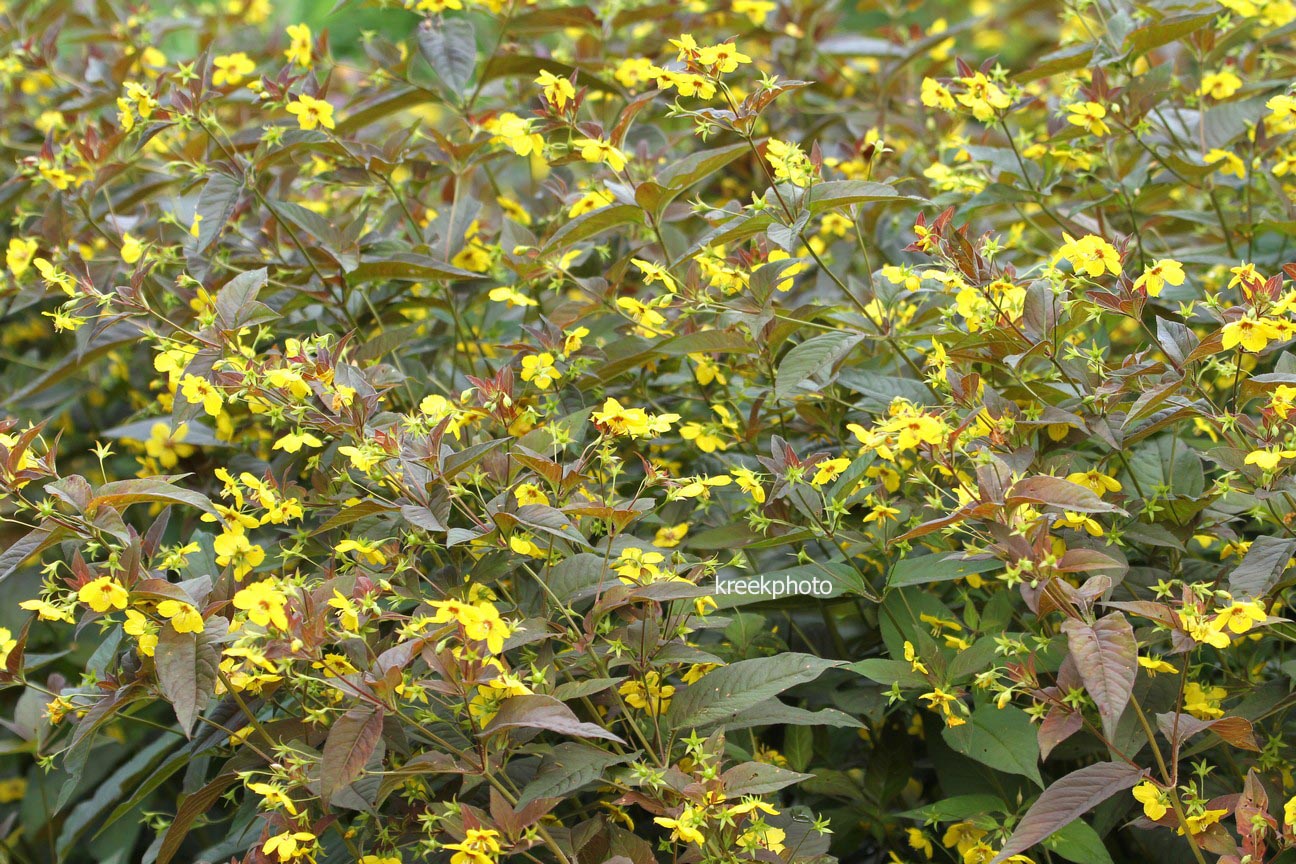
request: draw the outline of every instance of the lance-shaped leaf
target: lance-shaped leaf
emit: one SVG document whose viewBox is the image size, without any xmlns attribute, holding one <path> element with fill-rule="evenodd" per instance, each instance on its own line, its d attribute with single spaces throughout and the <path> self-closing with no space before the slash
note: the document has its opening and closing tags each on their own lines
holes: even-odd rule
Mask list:
<svg viewBox="0 0 1296 864">
<path fill-rule="evenodd" d="M 531 802 L 541 798 L 560 798 L 602 778 L 605 771 L 612 766 L 629 761 L 637 755 L 611 753 L 593 745 L 580 742 L 565 742 L 554 747 L 552 751 L 544 756 L 534 777 L 523 790 L 518 800 L 517 807 L 524 807 Z"/>
<path fill-rule="evenodd" d="M 164 476 L 115 481 L 103 484 L 96 489 L 86 509 L 92 510 L 103 505 L 118 509 L 136 503 L 156 503 L 185 505 L 198 508 L 212 515 L 216 512 L 208 498 L 200 493 L 174 485 Z"/>
<path fill-rule="evenodd" d="M 511 697 L 503 702 L 499 711 L 480 734 L 489 735 L 504 729 L 516 728 L 546 730 L 582 738 L 599 738 L 624 743 L 620 737 L 595 724 L 580 721 L 570 707 L 552 696 L 541 694 L 531 694 Z"/>
<path fill-rule="evenodd" d="M 675 696 L 666 714 L 667 724 L 674 729 L 698 727 L 730 719 L 792 687 L 815 679 L 827 669 L 839 666 L 839 662 L 799 653 L 787 653 L 774 656 L 740 661 L 713 671 Z"/>
<path fill-rule="evenodd" d="M 417 41 L 420 52 L 451 93 L 463 94 L 474 72 L 477 55 L 475 33 L 472 23 L 465 18 L 434 19 L 424 19 L 418 29 Z"/>
<path fill-rule="evenodd" d="M 320 763 L 319 795 L 327 803 L 333 796 L 356 780 L 380 741 L 383 727 L 383 713 L 372 706 L 366 705 L 353 708 L 344 714 L 332 727 L 325 742 Z"/>
<path fill-rule="evenodd" d="M 721 777 L 728 797 L 732 798 L 750 795 L 765 795 L 806 780 L 814 776 L 759 762 L 748 762 L 731 767 Z"/>
<path fill-rule="evenodd" d="M 1264 596 L 1276 585 L 1296 551 L 1296 539 L 1267 536 L 1261 536 L 1254 539 L 1240 564 L 1229 576 L 1229 591 L 1238 600 Z"/>
<path fill-rule="evenodd" d="M 1097 706 L 1105 734 L 1109 740 L 1113 739 L 1117 724 L 1130 699 L 1137 672 L 1137 645 L 1132 626 L 1121 612 L 1114 612 L 1092 624 L 1071 618 L 1062 625 L 1067 636 L 1070 652 L 1085 688 Z"/>
<path fill-rule="evenodd" d="M 1224 717 L 1211 720 L 1204 720 L 1191 715 L 1168 712 L 1156 716 L 1158 729 L 1171 743 L 1176 753 L 1184 741 L 1205 730 L 1209 730 L 1228 743 L 1241 749 L 1257 752 L 1261 750 L 1256 741 L 1253 725 L 1250 720 L 1240 717 Z"/>
<path fill-rule="evenodd" d="M 214 694 L 219 656 L 216 645 L 227 626 L 225 619 L 213 618 L 206 623 L 206 629 L 200 633 L 179 633 L 169 624 L 160 629 L 155 654 L 155 663 L 159 685 L 164 696 L 171 702 L 182 730 L 189 736 L 195 723 Z"/>
<path fill-rule="evenodd" d="M 996 864 L 1023 852 L 1077 819 L 1085 813 L 1113 796 L 1136 785 L 1145 773 L 1136 766 L 1121 762 L 1104 762 L 1082 768 L 1056 781 L 1043 792 L 1018 824 L 1012 836 L 992 862 Z"/>
<path fill-rule="evenodd" d="M 955 727 L 947 727 L 943 733 L 943 738 L 953 750 L 997 770 L 1027 776 L 1040 787 L 1044 785 L 1039 769 L 1039 751 L 1036 731 L 1025 711 L 1010 706 L 1000 710 L 992 705 L 982 705 L 973 713 L 970 721 Z"/>
<path fill-rule="evenodd" d="M 861 341 L 862 337 L 846 333 L 826 333 L 809 339 L 789 350 L 780 363 L 777 371 L 774 393 L 776 399 L 784 398 L 817 373 L 829 368 L 842 359 Z"/>
<path fill-rule="evenodd" d="M 1091 490 L 1084 486 L 1058 477 L 1041 475 L 1025 478 L 1014 484 L 1005 499 L 1007 504 L 1012 505 L 1027 503 L 1039 506 L 1054 506 L 1070 512 L 1086 513 L 1125 512 L 1112 504 L 1104 501 Z"/>
<path fill-rule="evenodd" d="M 231 770 L 219 775 L 197 791 L 182 798 L 178 805 L 176 815 L 162 836 L 156 859 L 157 864 L 169 864 L 179 850 L 190 829 L 197 820 L 212 808 L 228 788 L 239 781 L 239 775 Z"/>
</svg>

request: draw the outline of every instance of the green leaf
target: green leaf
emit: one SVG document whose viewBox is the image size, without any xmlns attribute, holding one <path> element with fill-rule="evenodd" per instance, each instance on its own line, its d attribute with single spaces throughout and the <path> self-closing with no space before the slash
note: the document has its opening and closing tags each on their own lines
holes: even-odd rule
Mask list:
<svg viewBox="0 0 1296 864">
<path fill-rule="evenodd" d="M 1165 18 L 1130 31 L 1123 40 L 1123 50 L 1139 56 L 1168 43 L 1177 41 L 1214 21 L 1216 17 L 1216 12 L 1206 12 L 1181 15 Z"/>
<path fill-rule="evenodd" d="M 756 349 L 742 333 L 732 330 L 720 330 L 704 330 L 675 337 L 655 346 L 658 352 L 671 356 L 678 356 L 696 353 L 753 353 Z"/>
<path fill-rule="evenodd" d="M 791 726 L 784 732 L 784 739 L 783 752 L 790 766 L 797 771 L 805 771 L 809 766 L 814 754 L 814 734 L 812 729 L 807 726 Z"/>
<path fill-rule="evenodd" d="M 566 250 L 573 244 L 588 239 L 608 230 L 628 224 L 644 225 L 643 210 L 638 206 L 626 204 L 614 204 L 591 211 L 565 222 L 544 244 L 543 251 L 547 253 L 560 249 Z"/>
<path fill-rule="evenodd" d="M 519 809 L 540 798 L 562 798 L 601 778 L 609 767 L 633 760 L 640 751 L 628 754 L 616 754 L 583 742 L 565 742 L 555 746 L 550 753 L 545 755 L 535 776 L 523 789 L 516 806 Z"/>
<path fill-rule="evenodd" d="M 666 714 L 666 723 L 673 729 L 700 727 L 722 722 L 792 687 L 815 679 L 826 670 L 841 666 L 840 662 L 798 653 L 787 653 L 782 655 L 740 661 L 713 671 L 675 695 Z"/>
<path fill-rule="evenodd" d="M 14 572 L 28 559 L 55 544 L 64 536 L 66 529 L 52 523 L 40 524 L 0 552 L 0 581 L 2 581 Z"/>
<path fill-rule="evenodd" d="M 206 251 L 220 236 L 233 213 L 243 189 L 243 181 L 222 173 L 211 174 L 199 195 L 195 213 L 201 217 L 198 227 L 198 236 L 196 240 L 195 251 L 200 253 Z"/>
<path fill-rule="evenodd" d="M 319 796 L 324 802 L 328 802 L 337 794 L 359 778 L 382 737 L 383 723 L 383 712 L 371 705 L 360 705 L 349 710 L 332 725 L 326 739 L 320 762 Z"/>
<path fill-rule="evenodd" d="M 236 331 L 253 322 L 275 317 L 275 313 L 256 299 L 261 289 L 267 284 L 268 270 L 264 267 L 238 274 L 221 287 L 215 298 L 214 305 L 219 326 L 226 331 Z"/>
<path fill-rule="evenodd" d="M 1042 841 L 1042 845 L 1063 859 L 1080 864 L 1114 864 L 1102 840 L 1094 829 L 1085 822 L 1076 820 Z"/>
<path fill-rule="evenodd" d="M 897 684 L 904 688 L 925 688 L 929 683 L 925 676 L 913 670 L 911 664 L 903 660 L 894 660 L 882 658 L 869 658 L 852 664 L 846 668 L 857 673 L 870 680 L 888 687 Z"/>
<path fill-rule="evenodd" d="M 435 19 L 427 18 L 420 23 L 417 33 L 417 42 L 421 54 L 437 74 L 450 93 L 462 98 L 475 70 L 477 52 L 475 32 L 472 23 L 464 17 L 446 18 L 439 17 Z"/>
<path fill-rule="evenodd" d="M 837 710 L 828 708 L 814 711 L 784 703 L 776 698 L 771 698 L 738 713 L 730 720 L 725 721 L 725 729 L 729 731 L 759 726 L 824 726 L 840 728 L 861 728 L 865 725 L 855 717 Z"/>
<path fill-rule="evenodd" d="M 997 770 L 1027 777 L 1039 786 L 1044 786 L 1039 769 L 1039 754 L 1036 730 L 1026 713 L 1012 706 L 1000 709 L 991 704 L 979 706 L 964 725 L 944 728 L 943 737 L 953 750 Z"/>
<path fill-rule="evenodd" d="M 948 822 L 959 821 L 982 815 L 996 813 L 1009 813 L 1008 808 L 999 797 L 989 794 L 966 794 L 949 798 L 897 814 L 902 817 L 920 819 L 924 821 L 933 821 Z"/>
<path fill-rule="evenodd" d="M 755 796 L 766 795 L 808 779 L 813 776 L 766 763 L 756 762 L 748 762 L 734 766 L 720 775 L 727 797 Z"/>
<path fill-rule="evenodd" d="M 785 354 L 777 369 L 774 391 L 775 400 L 786 397 L 817 374 L 840 362 L 864 337 L 855 334 L 834 332 L 812 337 L 795 346 Z"/>
<path fill-rule="evenodd" d="M 691 186 L 714 174 L 745 153 L 750 153 L 750 147 L 746 142 L 695 152 L 663 169 L 654 180 L 640 184 L 635 193 L 636 203 L 659 218 L 672 201 Z"/>
<path fill-rule="evenodd" d="M 176 815 L 163 835 L 158 850 L 156 864 L 168 864 L 172 860 L 197 819 L 208 813 L 228 788 L 238 782 L 239 776 L 236 772 L 231 771 L 219 775 L 196 792 L 186 796 L 179 802 Z"/>
<path fill-rule="evenodd" d="M 68 814 L 58 838 L 58 848 L 60 860 L 66 860 L 67 853 L 78 846 L 85 832 L 96 826 L 105 811 L 117 803 L 118 798 L 126 791 L 176 744 L 174 736 L 161 736 L 141 748 L 102 782 L 96 786 L 92 797 L 81 802 Z"/>
<path fill-rule="evenodd" d="M 1003 569 L 1003 562 L 993 558 L 967 560 L 960 555 L 929 554 L 900 559 L 892 568 L 887 584 L 890 589 L 947 581 Z"/>
<path fill-rule="evenodd" d="M 358 284 L 380 281 L 411 281 L 444 280 L 451 281 L 481 278 L 479 274 L 458 268 L 426 255 L 411 253 L 391 253 L 378 260 L 362 261 L 348 275 L 349 283 Z"/>
<path fill-rule="evenodd" d="M 1296 551 L 1296 539 L 1260 535 L 1253 540 L 1241 562 L 1229 575 L 1229 590 L 1236 600 L 1246 600 L 1265 597 L 1280 580 Z"/>
</svg>

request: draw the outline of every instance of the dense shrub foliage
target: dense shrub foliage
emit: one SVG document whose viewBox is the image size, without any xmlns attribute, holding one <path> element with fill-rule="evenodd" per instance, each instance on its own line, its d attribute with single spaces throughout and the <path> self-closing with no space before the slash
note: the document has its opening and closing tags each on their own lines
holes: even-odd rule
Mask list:
<svg viewBox="0 0 1296 864">
<path fill-rule="evenodd" d="M 545 0 L 411 0 L 290 14 L 268 0 L 153 5 L 57 0 L 0 9 L 5 270 L 0 283 L 0 743 L 0 830 L 12 861 L 650 864 L 654 862 L 1251 862 L 1295 860 L 1289 593 L 1296 542 L 1296 248 L 1296 114 L 1293 0 L 902 3 L 835 8 L 804 0 L 565 5 Z"/>
</svg>

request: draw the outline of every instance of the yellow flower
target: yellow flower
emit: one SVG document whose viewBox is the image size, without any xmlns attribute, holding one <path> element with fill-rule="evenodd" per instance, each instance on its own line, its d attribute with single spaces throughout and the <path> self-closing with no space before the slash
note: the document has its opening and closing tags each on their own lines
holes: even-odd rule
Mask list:
<svg viewBox="0 0 1296 864">
<path fill-rule="evenodd" d="M 904 659 L 911 664 L 911 670 L 924 675 L 928 674 L 928 668 L 919 660 L 915 649 L 911 642 L 906 640 L 903 645 Z"/>
<path fill-rule="evenodd" d="M 0 667 L 5 666 L 11 653 L 17 648 L 17 642 L 12 633 L 8 628 L 0 627 Z"/>
<path fill-rule="evenodd" d="M 580 149 L 581 158 L 585 161 L 591 163 L 606 163 L 614 172 L 623 170 L 628 160 L 626 155 L 619 149 L 603 139 L 579 138 L 572 143 Z"/>
<path fill-rule="evenodd" d="M 1199 95 L 1208 96 L 1216 100 L 1225 99 L 1234 94 L 1242 85 L 1241 79 L 1229 69 L 1218 72 L 1214 72 L 1203 75 L 1198 91 Z"/>
<path fill-rule="evenodd" d="M 177 633 L 201 633 L 204 628 L 204 623 L 201 613 L 190 603 L 170 599 L 159 602 L 157 609 L 159 616 L 169 620 Z"/>
<path fill-rule="evenodd" d="M 386 457 L 386 453 L 376 444 L 366 442 L 359 447 L 349 445 L 338 448 L 338 453 L 348 457 L 353 467 L 360 471 L 367 473 L 383 461 Z"/>
<path fill-rule="evenodd" d="M 462 621 L 466 638 L 486 643 L 487 650 L 492 654 L 500 654 L 503 650 L 504 641 L 512 631 L 511 625 L 501 617 L 495 607 L 490 602 L 469 607 L 472 611 Z"/>
<path fill-rule="evenodd" d="M 312 64 L 312 35 L 309 26 L 304 23 L 300 23 L 287 26 L 286 33 L 289 38 L 290 44 L 283 54 L 288 62 L 309 69 Z"/>
<path fill-rule="evenodd" d="M 656 437 L 670 431 L 670 424 L 679 419 L 679 414 L 670 414 L 652 415 L 639 408 L 625 408 L 614 398 L 608 396 L 601 409 L 591 414 L 591 420 L 613 435 L 639 438 Z"/>
<path fill-rule="evenodd" d="M 339 622 L 343 628 L 349 632 L 356 632 L 359 627 L 359 611 L 355 602 L 344 596 L 335 588 L 333 592 L 333 596 L 328 602 L 328 606 L 338 611 Z"/>
<path fill-rule="evenodd" d="M 645 584 L 654 581 L 660 573 L 659 565 L 664 561 L 664 556 L 657 552 L 649 552 L 637 547 L 627 547 L 622 551 L 615 568 L 622 582 L 632 585 Z"/>
<path fill-rule="evenodd" d="M 947 726 L 952 727 L 964 725 L 966 721 L 963 715 L 967 713 L 967 708 L 957 695 L 937 686 L 933 691 L 921 695 L 920 698 L 927 702 L 927 707 L 941 712 Z"/>
<path fill-rule="evenodd" d="M 919 828 L 909 826 L 906 830 L 908 846 L 912 849 L 922 853 L 928 860 L 932 859 L 934 852 L 933 845 L 925 833 Z"/>
<path fill-rule="evenodd" d="M 1109 134 L 1111 130 L 1104 121 L 1107 111 L 1105 107 L 1099 103 L 1091 101 L 1072 103 L 1067 107 L 1068 115 L 1067 120 L 1071 124 L 1085 129 L 1092 134 L 1099 137 Z"/>
<path fill-rule="evenodd" d="M 350 538 L 341 541 L 334 547 L 334 551 L 341 556 L 349 552 L 355 552 L 369 564 L 377 566 L 385 565 L 388 561 L 386 554 L 382 551 L 381 546 L 384 541 L 380 541 Z"/>
<path fill-rule="evenodd" d="M 1265 622 L 1269 618 L 1263 602 L 1254 600 L 1242 602 L 1234 602 L 1219 612 L 1209 625 L 1213 630 L 1222 631 L 1226 628 L 1232 633 L 1238 635 L 1245 634 L 1257 624 Z"/>
<path fill-rule="evenodd" d="M 465 831 L 465 839 L 459 843 L 444 844 L 443 848 L 456 851 L 451 858 L 451 864 L 492 864 L 497 861 L 501 848 L 498 841 L 500 833 L 493 829 L 484 829 L 470 828 Z"/>
<path fill-rule="evenodd" d="M 539 305 L 537 301 L 523 294 L 509 286 L 499 286 L 491 290 L 488 295 L 489 299 L 493 302 L 506 303 L 510 307 L 533 307 Z"/>
<path fill-rule="evenodd" d="M 107 576 L 101 576 L 83 585 L 78 592 L 78 599 L 97 613 L 104 613 L 110 609 L 125 610 L 129 603 L 129 593 L 121 584 L 111 577 Z"/>
<path fill-rule="evenodd" d="M 235 578 L 239 581 L 264 561 L 265 553 L 263 547 L 251 543 L 241 530 L 233 531 L 227 530 L 216 537 L 213 543 L 217 564 L 223 567 L 233 565 Z"/>
<path fill-rule="evenodd" d="M 956 106 L 954 97 L 950 90 L 935 79 L 925 77 L 922 83 L 920 99 L 923 105 L 948 111 L 953 111 Z"/>
<path fill-rule="evenodd" d="M 1221 818 L 1230 812 L 1226 809 L 1215 809 L 1213 810 L 1204 810 L 1200 813 L 1195 815 L 1188 815 L 1185 820 L 1187 829 L 1190 834 L 1195 836 L 1204 832 L 1213 825 L 1217 824 Z M 1184 832 L 1183 826 L 1176 830 L 1181 836 Z"/>
<path fill-rule="evenodd" d="M 317 844 L 315 835 L 305 831 L 285 831 L 266 840 L 262 847 L 262 854 L 268 858 L 273 855 L 277 861 L 281 864 L 312 856 Z"/>
<path fill-rule="evenodd" d="M 542 154 L 544 147 L 544 139 L 540 134 L 531 131 L 531 121 L 510 112 L 504 112 L 484 124 L 484 128 L 493 135 L 489 143 L 508 145 L 518 156 L 528 156 Z"/>
<path fill-rule="evenodd" d="M 658 716 L 669 708 L 670 700 L 677 689 L 672 685 L 663 683 L 659 671 L 650 670 L 645 673 L 642 681 L 635 679 L 627 680 L 620 685 L 618 691 L 629 706 L 644 711 L 652 716 Z"/>
<path fill-rule="evenodd" d="M 1142 804 L 1145 816 L 1152 821 L 1159 821 L 1168 811 L 1168 796 L 1156 784 L 1149 780 L 1144 780 L 1132 790 L 1133 797 Z"/>
<path fill-rule="evenodd" d="M 514 491 L 515 498 L 519 506 L 536 505 L 548 505 L 549 501 L 545 493 L 536 485 L 532 483 L 523 483 L 516 487 Z"/>
<path fill-rule="evenodd" d="M 1296 451 L 1282 449 L 1278 447 L 1251 451 L 1245 458 L 1244 463 L 1258 466 L 1264 471 L 1272 471 L 1276 469 L 1281 460 L 1296 458 Z"/>
<path fill-rule="evenodd" d="M 1012 100 L 980 71 L 971 76 L 957 79 L 964 87 L 964 91 L 957 98 L 958 102 L 970 109 L 978 121 L 987 122 L 995 116 L 996 110 L 1008 109 Z"/>
<path fill-rule="evenodd" d="M 547 390 L 562 377 L 554 365 L 554 356 L 546 351 L 538 354 L 523 356 L 521 363 L 522 368 L 521 375 L 522 380 L 533 383 L 539 390 Z"/>
<path fill-rule="evenodd" d="M 139 238 L 133 236 L 128 232 L 123 234 L 121 243 L 120 254 L 122 261 L 128 265 L 133 265 L 139 261 L 143 255 L 144 249 L 144 245 Z"/>
<path fill-rule="evenodd" d="M 1182 264 L 1174 259 L 1159 259 L 1134 281 L 1134 289 L 1144 289 L 1149 296 L 1154 297 L 1159 296 L 1165 284 L 1176 286 L 1183 284 L 1185 276 Z"/>
<path fill-rule="evenodd" d="M 1066 259 L 1072 266 L 1075 273 L 1097 278 L 1108 272 L 1114 275 L 1119 275 L 1121 271 L 1120 256 L 1112 245 L 1102 238 L 1092 234 L 1076 239 L 1064 233 L 1065 245 L 1058 251 L 1058 257 Z"/>
<path fill-rule="evenodd" d="M 1178 671 L 1174 666 L 1162 659 L 1153 657 L 1138 656 L 1138 662 L 1139 666 L 1145 669 L 1153 676 L 1160 673 L 1174 673 Z"/>
<path fill-rule="evenodd" d="M 1257 319 L 1249 318 L 1242 318 L 1225 324 L 1222 330 L 1222 347 L 1225 351 L 1240 345 L 1244 351 L 1258 352 L 1264 349 L 1269 342 L 1280 338 L 1280 331 L 1274 327 L 1274 322 L 1266 318 Z"/>
<path fill-rule="evenodd" d="M 779 180 L 789 182 L 798 187 L 807 187 L 813 182 L 816 175 L 815 167 L 799 144 L 770 137 L 766 144 L 766 158 L 772 167 L 775 178 Z M 785 251 L 784 258 L 789 257 Z"/>
<path fill-rule="evenodd" d="M 247 612 L 249 620 L 262 627 L 274 627 L 280 630 L 288 630 L 288 622 L 285 611 L 287 597 L 269 580 L 262 580 L 251 584 L 239 590 L 233 597 L 233 604 L 236 608 Z"/>
<path fill-rule="evenodd" d="M 13 237 L 9 241 L 6 253 L 6 265 L 14 277 L 20 277 L 28 270 L 39 245 L 38 241 L 34 238 L 24 238 Z"/>
<path fill-rule="evenodd" d="M 697 50 L 696 56 L 697 62 L 703 66 L 712 67 L 719 73 L 726 74 L 736 71 L 740 64 L 747 64 L 752 62 L 752 58 L 739 52 L 733 43 L 726 42 L 716 45 L 701 47 Z"/>
<path fill-rule="evenodd" d="M 207 414 L 214 417 L 219 416 L 222 410 L 224 398 L 221 390 L 208 381 L 195 375 L 190 374 L 184 376 L 181 381 L 181 393 L 190 404 L 201 404 Z"/>
<path fill-rule="evenodd" d="M 534 82 L 543 88 L 545 101 L 554 109 L 560 112 L 564 110 L 569 101 L 573 101 L 576 96 L 574 86 L 569 79 L 560 77 L 547 70 L 542 70 Z"/>
<path fill-rule="evenodd" d="M 298 811 L 293 801 L 280 786 L 267 783 L 258 783 L 254 782 L 247 785 L 248 790 L 262 797 L 264 805 L 273 809 L 283 809 L 291 815 L 297 815 Z"/>
<path fill-rule="evenodd" d="M 274 444 L 272 449 L 284 451 L 291 454 L 300 451 L 303 446 L 318 448 L 323 446 L 323 442 L 313 434 L 298 429 L 279 438 Z"/>
<path fill-rule="evenodd" d="M 128 635 L 136 637 L 139 653 L 143 656 L 153 656 L 158 642 L 157 626 L 143 614 L 134 609 L 127 609 L 126 614 L 126 619 L 123 625 L 123 631 Z"/>
<path fill-rule="evenodd" d="M 1223 687 L 1210 686 L 1203 688 L 1198 682 L 1189 682 L 1184 689 L 1184 710 L 1197 718 L 1207 720 L 1222 717 L 1225 713 L 1221 706 L 1222 700 L 1227 697 L 1228 693 Z"/>
<path fill-rule="evenodd" d="M 1236 176 L 1240 180 L 1246 177 L 1246 166 L 1242 159 L 1234 152 L 1217 148 L 1212 148 L 1205 153 L 1203 157 L 1204 162 L 1209 165 L 1219 164 L 1217 171 L 1223 174 Z"/>
<path fill-rule="evenodd" d="M 663 527 L 657 530 L 653 541 L 655 545 L 661 548 L 676 548 L 689 532 L 689 523 L 685 522 L 676 525 Z"/>
<path fill-rule="evenodd" d="M 212 85 L 218 87 L 227 86 L 236 86 L 255 70 L 255 63 L 243 52 L 238 52 L 233 54 L 216 56 L 213 61 Z"/>
<path fill-rule="evenodd" d="M 294 101 L 287 105 L 286 110 L 291 114 L 297 117 L 299 128 L 303 130 L 311 130 L 321 127 L 331 130 L 335 128 L 334 113 L 333 106 L 327 101 L 302 94 Z"/>
<path fill-rule="evenodd" d="M 839 457 L 821 461 L 815 465 L 816 472 L 810 482 L 815 486 L 822 486 L 836 479 L 850 464 L 850 459 L 843 457 Z"/>
<path fill-rule="evenodd" d="M 969 820 L 952 824 L 946 831 L 942 838 L 942 844 L 947 848 L 957 848 L 960 855 L 964 855 L 967 851 L 973 848 L 988 832 L 978 827 Z"/>
</svg>

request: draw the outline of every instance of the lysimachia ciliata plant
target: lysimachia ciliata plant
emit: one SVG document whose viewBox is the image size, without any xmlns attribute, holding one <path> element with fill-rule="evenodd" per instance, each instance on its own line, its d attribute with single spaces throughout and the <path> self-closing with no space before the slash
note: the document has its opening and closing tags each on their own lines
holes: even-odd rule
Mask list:
<svg viewBox="0 0 1296 864">
<path fill-rule="evenodd" d="M 567 3 L 517 0 L 148 3 L 12 2 L 0 6 L 0 198 L 5 208 L 0 306 L 0 844 L 12 862 L 731 864 L 735 862 L 1284 862 L 1296 856 L 1288 570 L 1296 553 L 1296 247 L 1295 2 L 1279 0 L 821 4 L 810 0 Z M 759 577 L 818 586 L 812 594 L 750 594 Z"/>
</svg>

